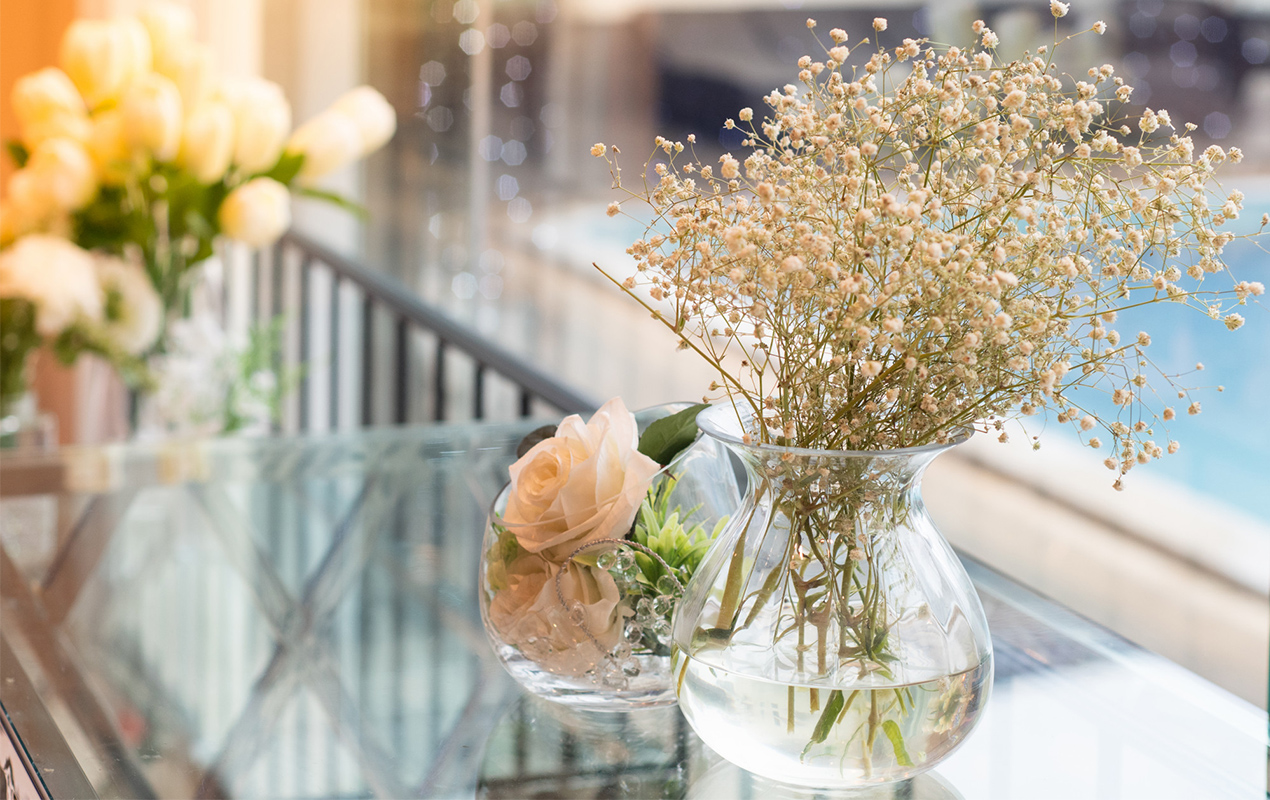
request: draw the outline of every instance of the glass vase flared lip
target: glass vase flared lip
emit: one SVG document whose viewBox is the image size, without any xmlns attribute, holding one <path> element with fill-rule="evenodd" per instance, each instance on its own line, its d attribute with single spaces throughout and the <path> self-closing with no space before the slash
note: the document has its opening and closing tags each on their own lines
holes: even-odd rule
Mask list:
<svg viewBox="0 0 1270 800">
<path fill-rule="evenodd" d="M 726 402 L 712 405 L 701 412 L 696 419 L 699 430 L 711 437 L 727 444 L 763 452 L 780 454 L 787 453 L 800 456 L 824 456 L 870 458 L 879 458 L 895 456 L 915 456 L 927 454 L 934 455 L 968 441 L 975 432 L 973 428 L 967 427 L 957 429 L 950 441 L 902 448 L 871 450 L 825 450 L 764 443 L 744 442 L 738 430 L 729 430 L 720 424 L 730 420 L 738 424 L 745 411 Z"/>
</svg>

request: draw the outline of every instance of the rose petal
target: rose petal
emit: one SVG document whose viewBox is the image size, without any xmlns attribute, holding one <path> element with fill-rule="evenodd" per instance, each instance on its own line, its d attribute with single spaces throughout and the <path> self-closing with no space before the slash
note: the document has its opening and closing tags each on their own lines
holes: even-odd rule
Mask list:
<svg viewBox="0 0 1270 800">
<path fill-rule="evenodd" d="M 644 496 L 661 466 L 638 451 L 638 428 L 634 417 L 619 398 L 613 398 L 584 423 L 578 415 L 567 416 L 557 428 L 556 435 L 538 443 L 510 468 L 511 490 L 503 520 L 526 551 L 538 553 L 558 563 L 566 559 L 581 546 L 596 539 L 624 537 L 629 530 Z"/>
</svg>

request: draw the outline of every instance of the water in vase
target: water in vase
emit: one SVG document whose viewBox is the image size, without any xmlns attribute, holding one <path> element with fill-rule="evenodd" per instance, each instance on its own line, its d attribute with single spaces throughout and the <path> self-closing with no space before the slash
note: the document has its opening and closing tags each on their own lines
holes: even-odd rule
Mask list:
<svg viewBox="0 0 1270 800">
<path fill-rule="evenodd" d="M 732 762 L 758 774 L 779 781 L 815 787 L 879 783 L 909 778 L 936 764 L 966 737 L 987 699 L 985 685 L 991 678 L 991 659 L 968 670 L 916 683 L 887 685 L 874 682 L 860 688 L 796 685 L 742 675 L 699 661 L 675 649 L 673 673 L 679 682 L 679 707 L 708 746 Z"/>
</svg>

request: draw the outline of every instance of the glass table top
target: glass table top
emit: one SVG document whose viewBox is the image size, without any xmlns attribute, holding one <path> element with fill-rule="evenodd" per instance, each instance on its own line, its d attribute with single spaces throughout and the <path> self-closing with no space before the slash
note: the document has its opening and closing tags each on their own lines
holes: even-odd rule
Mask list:
<svg viewBox="0 0 1270 800">
<path fill-rule="evenodd" d="M 0 455 L 0 704 L 43 793 L 51 797 L 488 798 L 773 798 L 821 796 L 755 778 L 709 753 L 674 708 L 621 714 L 577 713 L 524 695 L 494 660 L 479 620 L 475 582 L 485 510 L 504 481 L 519 439 L 539 422 L 517 424 L 415 427 L 317 438 L 220 441 L 65 450 L 47 455 Z M 966 563 L 991 621 L 997 678 L 983 721 L 965 745 L 931 774 L 857 797 L 958 798 L 1260 798 L 1266 787 L 1267 714 L 973 562 Z"/>
</svg>

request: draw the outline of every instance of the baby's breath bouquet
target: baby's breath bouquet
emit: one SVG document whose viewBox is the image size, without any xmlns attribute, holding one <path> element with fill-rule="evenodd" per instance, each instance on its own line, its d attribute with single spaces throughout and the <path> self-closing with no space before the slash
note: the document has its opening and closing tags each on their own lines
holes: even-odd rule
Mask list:
<svg viewBox="0 0 1270 800">
<path fill-rule="evenodd" d="M 847 32 L 835 28 L 823 59 L 801 58 L 800 81 L 766 97 L 771 114 L 759 124 L 749 108 L 738 114 L 749 155 L 724 154 L 717 167 L 695 161 L 683 144 L 658 138 L 663 154 L 634 197 L 647 201 L 656 216 L 648 236 L 631 246 L 639 274 L 618 283 L 720 371 L 716 389 L 753 418 L 756 439 L 822 449 L 886 449 L 946 440 L 962 427 L 990 425 L 1052 409 L 1058 422 L 1075 425 L 1094 449 L 1107 437 L 1109 468 L 1121 474 L 1177 446 L 1155 442 L 1178 407 L 1198 414 L 1190 389 L 1152 367 L 1149 333 L 1117 330 L 1118 313 L 1151 303 L 1171 302 L 1197 309 L 1233 330 L 1244 320 L 1230 308 L 1265 290 L 1260 282 L 1230 282 L 1221 252 L 1236 236 L 1224 229 L 1241 213 L 1243 193 L 1220 191 L 1216 170 L 1243 157 L 1214 145 L 1197 153 L 1188 125 L 1176 132 L 1168 112 L 1147 110 L 1135 119 L 1123 115 L 1133 90 L 1106 64 L 1075 77 L 1058 72 L 1054 46 L 1004 64 L 995 56 L 996 34 L 978 21 L 975 46 L 964 49 L 908 39 L 891 51 L 876 45 L 863 65 L 851 67 Z M 621 188 L 615 153 L 597 144 L 592 153 L 608 159 Z M 1112 414 L 1091 404 L 1096 392 L 1112 400 Z M 1164 395 L 1151 390 L 1157 379 L 1168 385 Z"/>
<path fill-rule="evenodd" d="M 1217 183 L 1218 168 L 1242 155 L 1213 145 L 1203 150 L 1161 110 L 1127 114 L 1132 91 L 1106 64 L 1072 76 L 1059 67 L 1059 23 L 1068 6 L 1054 1 L 1055 43 L 1010 61 L 997 56 L 998 35 L 978 21 L 968 48 L 909 38 L 883 47 L 884 18 L 859 40 L 834 28 L 816 55 L 799 59 L 798 81 L 766 96 L 766 117 L 745 108 L 725 126 L 740 129 L 747 152 L 704 164 L 693 146 L 660 138 L 636 191 L 622 181 L 616 150 L 597 143 L 591 153 L 608 161 L 616 186 L 652 209 L 648 233 L 629 249 L 638 269 L 631 277 L 608 276 L 719 371 L 711 392 L 736 420 L 738 453 L 747 449 L 756 500 L 748 521 L 698 573 L 711 584 L 681 606 L 674 638 L 683 655 L 679 700 L 701 733 L 721 697 L 746 697 L 734 713 L 764 706 L 752 675 L 788 684 L 788 703 L 776 700 L 790 740 L 768 739 L 757 719 L 749 737 L 725 736 L 717 746 L 757 740 L 761 748 L 732 754 L 754 770 L 783 747 L 795 763 L 768 767 L 783 778 L 889 780 L 932 765 L 969 728 L 948 720 L 973 717 L 991 648 L 953 657 L 937 681 L 913 666 L 914 625 L 928 625 L 938 601 L 896 602 L 894 585 L 921 586 L 926 578 L 908 563 L 919 547 L 893 536 L 923 514 L 914 487 L 922 464 L 908 469 L 887 454 L 935 451 L 977 428 L 1006 439 L 1005 422 L 1040 414 L 1076 428 L 1090 448 L 1103 448 L 1117 487 L 1130 469 L 1178 449 L 1164 429 L 1179 411 L 1200 412 L 1190 386 L 1152 361 L 1150 333 L 1117 329 L 1120 313 L 1163 301 L 1195 309 L 1233 330 L 1244 320 L 1233 308 L 1264 291 L 1261 283 L 1231 280 L 1222 258 L 1244 198 Z M 983 618 L 972 590 L 958 611 L 938 621 L 950 649 L 958 615 Z"/>
</svg>

